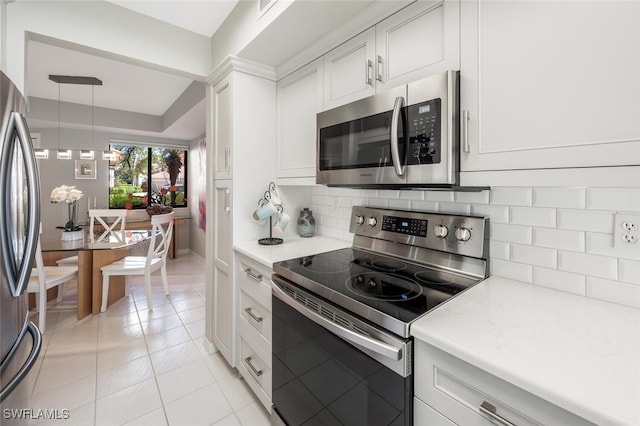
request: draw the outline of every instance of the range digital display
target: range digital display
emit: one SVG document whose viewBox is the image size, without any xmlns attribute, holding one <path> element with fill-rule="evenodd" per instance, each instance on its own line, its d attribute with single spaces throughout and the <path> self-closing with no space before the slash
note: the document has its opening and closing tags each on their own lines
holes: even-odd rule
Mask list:
<svg viewBox="0 0 640 426">
<path fill-rule="evenodd" d="M 414 236 L 425 237 L 427 236 L 427 231 L 428 221 L 421 219 L 415 219 L 396 216 L 383 215 L 382 230 L 397 233 Z"/>
</svg>

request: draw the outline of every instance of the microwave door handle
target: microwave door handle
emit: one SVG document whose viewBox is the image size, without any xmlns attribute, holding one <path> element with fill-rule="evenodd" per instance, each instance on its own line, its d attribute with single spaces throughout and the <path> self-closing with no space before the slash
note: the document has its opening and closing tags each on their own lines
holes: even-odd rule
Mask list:
<svg viewBox="0 0 640 426">
<path fill-rule="evenodd" d="M 392 116 L 390 131 L 390 148 L 392 160 L 397 176 L 403 176 L 405 171 L 405 167 L 401 160 L 399 150 L 398 124 L 399 124 L 401 112 L 404 105 L 404 97 L 397 97 L 394 106 Z"/>
</svg>

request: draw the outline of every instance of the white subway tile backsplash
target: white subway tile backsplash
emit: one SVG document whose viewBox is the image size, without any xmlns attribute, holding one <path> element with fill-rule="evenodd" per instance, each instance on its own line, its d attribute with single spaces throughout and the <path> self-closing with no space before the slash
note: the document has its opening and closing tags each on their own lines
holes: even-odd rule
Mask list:
<svg viewBox="0 0 640 426">
<path fill-rule="evenodd" d="M 367 201 L 367 205 L 371 207 L 384 208 L 388 208 L 388 200 L 384 199 L 374 198 L 369 198 Z"/>
<path fill-rule="evenodd" d="M 447 191 L 425 191 L 424 196 L 425 194 L 425 200 L 429 201 L 433 201 L 454 202 L 454 193 Z"/>
<path fill-rule="evenodd" d="M 585 208 L 586 190 L 583 188 L 533 188 L 533 206 L 544 207 L 574 208 L 578 209 Z"/>
<path fill-rule="evenodd" d="M 509 206 L 489 205 L 483 205 L 471 204 L 471 215 L 478 216 L 489 217 L 491 223 L 509 223 Z"/>
<path fill-rule="evenodd" d="M 511 244 L 510 259 L 515 262 L 546 267 L 555 269 L 557 266 L 557 250 L 548 248 L 538 247 L 526 245 Z"/>
<path fill-rule="evenodd" d="M 566 272 L 534 266 L 533 271 L 533 284 L 571 293 L 582 295 L 586 295 L 586 277 L 583 275 Z"/>
<path fill-rule="evenodd" d="M 531 206 L 532 202 L 532 188 L 522 188 L 498 187 L 496 188 L 492 188 L 490 198 L 491 204 L 508 205 Z"/>
<path fill-rule="evenodd" d="M 585 233 L 580 231 L 554 229 L 550 228 L 533 228 L 532 235 L 532 244 L 537 246 L 561 249 L 573 251 L 584 252 L 585 250 Z"/>
<path fill-rule="evenodd" d="M 490 229 L 490 240 L 496 240 L 500 241 L 524 244 L 531 244 L 532 240 L 532 228 L 527 226 L 514 225 L 494 223 L 490 223 L 489 227 Z"/>
<path fill-rule="evenodd" d="M 402 210 L 410 210 L 411 205 L 411 201 L 409 200 L 390 199 L 389 201 L 388 199 L 388 204 L 389 208 L 393 209 Z"/>
<path fill-rule="evenodd" d="M 616 211 L 640 211 L 640 188 L 562 188 L 495 187 L 491 191 L 467 192 L 408 190 L 379 190 L 336 188 L 311 186 L 311 207 L 318 222 L 318 233 L 351 242 L 354 236 L 348 231 L 352 205 L 362 205 L 375 207 L 481 216 L 490 218 L 490 274 L 564 291 L 640 307 L 640 246 L 613 247 L 614 215 Z"/>
<path fill-rule="evenodd" d="M 418 190 L 413 191 L 407 190 L 403 190 L 405 191 L 400 191 L 400 199 L 409 200 L 424 200 L 424 191 Z"/>
<path fill-rule="evenodd" d="M 557 212 L 557 228 L 606 233 L 612 233 L 614 225 L 614 212 L 604 212 L 584 210 L 559 210 Z"/>
<path fill-rule="evenodd" d="M 631 260 L 620 259 L 618 266 L 619 280 L 629 283 L 640 284 L 640 262 L 635 261 Z"/>
<path fill-rule="evenodd" d="M 586 205 L 588 209 L 625 211 L 632 211 L 636 212 L 640 211 L 640 188 L 589 188 L 587 191 L 587 198 Z"/>
<path fill-rule="evenodd" d="M 618 246 L 614 246 L 613 234 L 587 233 L 586 236 L 586 252 L 589 253 L 634 260 L 640 260 L 640 245 L 636 244 L 619 244 Z"/>
<path fill-rule="evenodd" d="M 378 196 L 379 198 L 392 199 L 398 199 L 400 196 L 400 191 L 396 190 L 379 190 L 378 192 Z"/>
<path fill-rule="evenodd" d="M 614 280 L 617 279 L 617 259 L 595 255 L 564 251 L 558 251 L 558 269 L 563 271 L 572 272 L 589 276 L 597 277 Z"/>
<path fill-rule="evenodd" d="M 413 210 L 425 212 L 437 212 L 438 210 L 438 202 L 428 201 L 419 201 L 415 200 L 417 201 L 411 201 L 411 207 Z"/>
<path fill-rule="evenodd" d="M 640 286 L 635 285 L 622 282 L 606 280 L 591 277 L 587 277 L 586 286 L 586 295 L 589 297 L 633 307 L 636 308 L 640 308 Z"/>
<path fill-rule="evenodd" d="M 521 207 L 510 207 L 510 223 L 514 224 L 555 228 L 556 226 L 556 210 L 552 208 Z"/>
<path fill-rule="evenodd" d="M 528 283 L 532 283 L 532 266 L 503 260 L 493 258 L 495 259 L 490 259 L 490 274 Z"/>
<path fill-rule="evenodd" d="M 509 260 L 510 248 L 509 243 L 494 240 L 490 240 L 489 244 L 490 246 L 490 256 L 492 259 L 496 259 Z"/>
<path fill-rule="evenodd" d="M 454 195 L 454 199 L 456 203 L 482 204 L 489 204 L 490 191 L 486 190 L 485 191 L 475 192 L 456 192 Z"/>
<path fill-rule="evenodd" d="M 438 207 L 438 212 L 442 213 L 451 214 L 470 215 L 470 210 L 471 206 L 468 204 L 457 203 L 439 202 Z"/>
</svg>

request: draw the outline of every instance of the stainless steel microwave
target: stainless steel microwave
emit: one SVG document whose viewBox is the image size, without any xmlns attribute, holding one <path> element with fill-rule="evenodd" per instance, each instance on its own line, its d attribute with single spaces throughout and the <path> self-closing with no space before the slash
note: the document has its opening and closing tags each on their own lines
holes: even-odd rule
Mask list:
<svg viewBox="0 0 640 426">
<path fill-rule="evenodd" d="M 360 187 L 415 187 L 450 188 L 458 185 L 459 165 L 459 71 L 448 71 L 358 101 L 317 114 L 317 144 L 316 183 L 331 186 Z"/>
</svg>

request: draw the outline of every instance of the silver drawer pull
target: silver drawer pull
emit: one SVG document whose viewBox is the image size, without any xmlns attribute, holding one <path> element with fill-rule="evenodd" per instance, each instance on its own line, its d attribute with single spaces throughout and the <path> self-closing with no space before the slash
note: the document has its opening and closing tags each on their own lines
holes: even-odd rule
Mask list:
<svg viewBox="0 0 640 426">
<path fill-rule="evenodd" d="M 249 268 L 242 268 L 243 271 L 249 276 L 255 280 L 259 282 L 263 281 L 262 280 L 262 275 L 258 273 L 255 272 Z"/>
<path fill-rule="evenodd" d="M 480 413 L 485 415 L 502 425 L 507 426 L 516 426 L 515 424 L 507 420 L 501 416 L 496 413 L 496 407 L 484 400 L 479 409 Z"/>
<path fill-rule="evenodd" d="M 255 315 L 252 311 L 252 308 L 248 307 L 250 308 L 245 308 L 244 311 L 253 319 L 257 322 L 259 323 L 263 321 L 263 318 Z"/>
<path fill-rule="evenodd" d="M 255 368 L 251 361 L 253 359 L 250 357 L 248 357 L 244 359 L 245 362 L 255 375 L 259 377 L 260 376 L 263 374 L 263 371 Z"/>
</svg>

